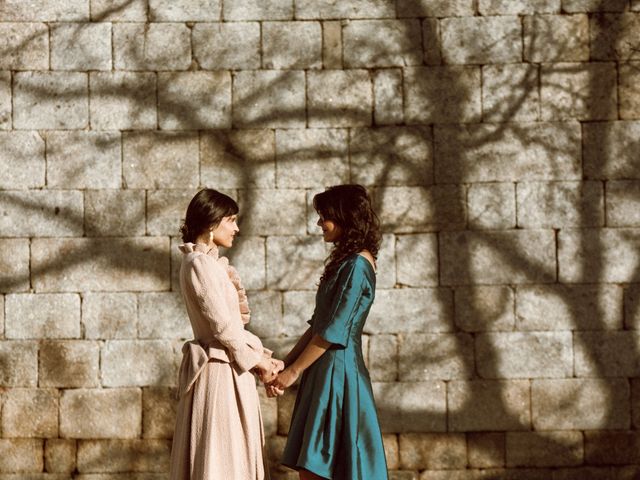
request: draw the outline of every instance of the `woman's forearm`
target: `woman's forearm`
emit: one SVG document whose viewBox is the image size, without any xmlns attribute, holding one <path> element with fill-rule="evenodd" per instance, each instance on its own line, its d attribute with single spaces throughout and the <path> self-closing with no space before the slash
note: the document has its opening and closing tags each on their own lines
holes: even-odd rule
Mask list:
<svg viewBox="0 0 640 480">
<path fill-rule="evenodd" d="M 311 339 L 311 328 L 310 326 L 300 338 L 296 344 L 286 356 L 284 360 L 285 366 L 288 366 L 294 362 L 305 348 Z"/>
<path fill-rule="evenodd" d="M 331 347 L 332 344 L 320 336 L 316 334 L 314 334 L 304 349 L 289 366 L 291 369 L 299 375 L 310 366 Z"/>
</svg>

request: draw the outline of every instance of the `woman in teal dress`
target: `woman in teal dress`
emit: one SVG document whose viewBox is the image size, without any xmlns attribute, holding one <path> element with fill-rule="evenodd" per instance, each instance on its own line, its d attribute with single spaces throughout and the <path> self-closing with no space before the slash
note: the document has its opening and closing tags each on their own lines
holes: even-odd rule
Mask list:
<svg viewBox="0 0 640 480">
<path fill-rule="evenodd" d="M 370 199 L 365 189 L 358 185 L 338 185 L 330 188 L 314 197 L 314 206 L 319 216 L 318 225 L 322 227 L 324 241 L 334 243 L 334 247 L 326 262 L 317 293 L 314 314 L 309 322 L 310 326 L 285 359 L 286 368 L 266 390 L 269 395 L 274 396 L 291 385 L 302 375 L 283 458 L 281 464 L 298 470 L 301 480 L 314 479 L 353 480 L 387 480 L 387 468 L 381 433 L 376 411 L 369 374 L 363 360 L 361 338 L 365 322 L 375 296 L 375 261 L 381 238 L 378 219 L 372 208 Z"/>
</svg>

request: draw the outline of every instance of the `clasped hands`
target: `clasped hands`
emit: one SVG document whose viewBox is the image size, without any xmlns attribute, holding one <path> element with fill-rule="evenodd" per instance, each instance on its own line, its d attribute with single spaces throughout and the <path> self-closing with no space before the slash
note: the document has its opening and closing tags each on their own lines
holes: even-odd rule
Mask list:
<svg viewBox="0 0 640 480">
<path fill-rule="evenodd" d="M 283 361 L 275 358 L 265 358 L 254 368 L 260 380 L 264 383 L 266 391 L 268 397 L 272 398 L 283 394 L 285 389 L 292 385 L 297 379 L 299 374 L 295 369 L 290 366 L 286 368 Z"/>
</svg>

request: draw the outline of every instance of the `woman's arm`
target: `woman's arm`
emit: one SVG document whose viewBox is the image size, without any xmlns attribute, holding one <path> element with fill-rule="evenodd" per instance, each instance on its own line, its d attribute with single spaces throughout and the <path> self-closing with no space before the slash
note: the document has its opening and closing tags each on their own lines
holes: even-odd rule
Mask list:
<svg viewBox="0 0 640 480">
<path fill-rule="evenodd" d="M 284 359 L 284 363 L 285 367 L 286 367 L 293 363 L 297 359 L 300 354 L 305 348 L 311 339 L 311 328 L 310 326 L 300 338 L 294 347 L 289 352 Z"/>
<path fill-rule="evenodd" d="M 293 363 L 292 363 L 280 373 L 273 383 L 275 387 L 282 390 L 292 385 L 302 373 L 327 351 L 333 345 L 318 334 L 313 335 L 308 343 Z M 310 336 L 310 328 L 308 332 Z"/>
</svg>

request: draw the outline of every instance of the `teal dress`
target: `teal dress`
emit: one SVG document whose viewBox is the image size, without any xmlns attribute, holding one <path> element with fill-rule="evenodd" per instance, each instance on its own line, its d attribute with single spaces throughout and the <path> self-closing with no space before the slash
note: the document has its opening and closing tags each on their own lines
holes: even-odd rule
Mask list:
<svg viewBox="0 0 640 480">
<path fill-rule="evenodd" d="M 303 373 L 293 413 L 282 464 L 297 470 L 305 469 L 325 478 L 337 480 L 384 480 L 388 478 L 385 454 L 369 375 L 362 356 L 361 337 L 366 319 L 375 295 L 375 273 L 369 261 L 359 254 L 354 254 L 343 262 L 335 274 L 321 282 L 317 293 L 314 314 L 309 322 L 313 333 L 319 335 L 333 345 Z"/>
</svg>

